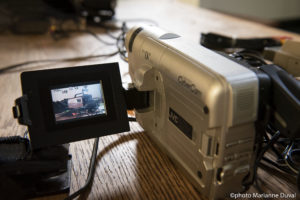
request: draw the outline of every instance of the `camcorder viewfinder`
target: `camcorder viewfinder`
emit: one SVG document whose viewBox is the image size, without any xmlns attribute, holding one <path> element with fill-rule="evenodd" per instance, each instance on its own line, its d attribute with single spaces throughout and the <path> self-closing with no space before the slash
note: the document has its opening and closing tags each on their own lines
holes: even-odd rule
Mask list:
<svg viewBox="0 0 300 200">
<path fill-rule="evenodd" d="M 32 148 L 38 148 L 96 137 L 122 132 L 129 130 L 129 124 L 126 110 L 126 106 L 120 76 L 119 68 L 117 63 L 112 63 L 108 64 L 65 68 L 23 72 L 21 75 L 21 79 L 23 96 L 16 100 L 16 106 L 13 108 L 14 116 L 18 118 L 20 124 L 27 125 L 31 140 Z"/>
</svg>

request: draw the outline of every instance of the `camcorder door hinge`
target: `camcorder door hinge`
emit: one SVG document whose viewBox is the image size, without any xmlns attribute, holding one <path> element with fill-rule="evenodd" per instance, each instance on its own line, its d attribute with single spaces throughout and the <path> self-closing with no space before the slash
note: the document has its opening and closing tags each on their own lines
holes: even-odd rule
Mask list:
<svg viewBox="0 0 300 200">
<path fill-rule="evenodd" d="M 132 88 L 126 89 L 128 90 L 124 89 L 125 99 L 128 111 L 129 110 L 137 109 L 136 110 L 147 108 L 149 107 L 149 91 L 139 91 L 134 87 L 130 87 Z"/>
<path fill-rule="evenodd" d="M 21 97 L 20 97 L 15 100 L 15 105 L 12 109 L 14 118 L 17 118 L 19 123 L 25 125 L 32 125 L 32 122 L 29 115 L 28 102 L 28 97 L 26 94 Z"/>
</svg>

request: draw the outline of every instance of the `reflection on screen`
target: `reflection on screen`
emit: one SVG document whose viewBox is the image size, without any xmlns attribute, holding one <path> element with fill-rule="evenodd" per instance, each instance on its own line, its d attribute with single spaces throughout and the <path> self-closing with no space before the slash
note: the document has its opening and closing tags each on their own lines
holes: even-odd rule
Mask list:
<svg viewBox="0 0 300 200">
<path fill-rule="evenodd" d="M 52 101 L 55 118 L 56 122 L 75 120 L 90 117 L 107 114 L 102 87 L 102 82 L 89 84 L 81 85 L 75 85 L 68 87 L 60 87 L 52 89 L 51 90 Z"/>
</svg>

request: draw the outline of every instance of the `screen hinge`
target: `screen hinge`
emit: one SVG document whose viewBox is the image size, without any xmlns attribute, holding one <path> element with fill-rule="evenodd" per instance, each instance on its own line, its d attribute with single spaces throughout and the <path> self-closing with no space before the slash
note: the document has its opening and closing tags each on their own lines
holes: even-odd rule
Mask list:
<svg viewBox="0 0 300 200">
<path fill-rule="evenodd" d="M 137 109 L 136 110 L 147 108 L 149 107 L 149 91 L 139 91 L 134 87 L 127 89 L 124 89 L 125 99 L 128 111 L 129 110 Z"/>
</svg>

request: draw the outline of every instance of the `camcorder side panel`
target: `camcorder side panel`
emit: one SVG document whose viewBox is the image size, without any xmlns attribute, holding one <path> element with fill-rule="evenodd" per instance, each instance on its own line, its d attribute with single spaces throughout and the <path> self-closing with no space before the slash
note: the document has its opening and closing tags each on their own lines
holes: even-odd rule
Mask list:
<svg viewBox="0 0 300 200">
<path fill-rule="evenodd" d="M 243 188 L 242 182 L 251 170 L 255 132 L 254 122 L 256 118 L 258 95 L 258 86 L 257 79 L 254 73 L 240 65 L 231 61 L 207 49 L 189 45 L 176 34 L 168 33 L 151 27 L 146 29 L 140 28 L 132 29 L 128 34 L 126 40 L 129 57 L 130 74 L 137 89 L 141 91 L 150 91 L 150 108 L 136 111 L 137 121 L 141 124 L 148 134 L 183 170 L 192 183 L 198 188 L 201 194 L 212 200 L 229 196 L 229 192 L 241 192 Z"/>
</svg>

